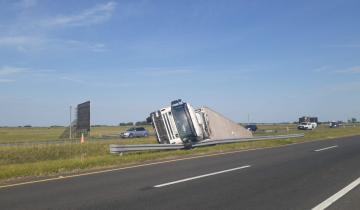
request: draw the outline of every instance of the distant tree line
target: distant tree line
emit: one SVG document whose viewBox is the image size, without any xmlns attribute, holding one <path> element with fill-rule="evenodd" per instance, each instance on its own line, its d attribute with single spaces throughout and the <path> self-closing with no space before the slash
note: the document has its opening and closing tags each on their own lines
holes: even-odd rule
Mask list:
<svg viewBox="0 0 360 210">
<path fill-rule="evenodd" d="M 135 126 L 133 125 L 138 126 L 143 126 L 152 124 L 146 121 L 136 121 L 138 122 L 133 123 L 135 122 L 123 122 L 119 123 L 119 126 Z"/>
<path fill-rule="evenodd" d="M 139 121 L 134 124 L 137 126 L 143 126 L 151 124 L 146 121 Z"/>
<path fill-rule="evenodd" d="M 49 127 L 52 128 L 62 128 L 66 126 L 57 125 L 53 125 Z"/>
<path fill-rule="evenodd" d="M 132 122 L 123 122 L 119 123 L 119 126 L 132 126 L 135 124 Z"/>
<path fill-rule="evenodd" d="M 23 126 L 18 126 L 19 128 L 23 127 L 24 128 L 32 128 L 32 125 L 25 125 Z"/>
<path fill-rule="evenodd" d="M 357 121 L 357 119 L 356 118 L 352 118 L 348 120 L 348 123 L 356 123 Z"/>
<path fill-rule="evenodd" d="M 91 127 L 106 127 L 110 125 L 101 125 L 95 124 L 97 125 L 91 125 Z"/>
</svg>

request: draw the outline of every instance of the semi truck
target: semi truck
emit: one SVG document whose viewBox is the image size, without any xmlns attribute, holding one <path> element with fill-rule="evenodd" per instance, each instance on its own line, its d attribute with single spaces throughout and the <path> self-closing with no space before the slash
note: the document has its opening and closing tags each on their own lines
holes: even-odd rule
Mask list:
<svg viewBox="0 0 360 210">
<path fill-rule="evenodd" d="M 220 140 L 224 139 L 247 138 L 252 137 L 252 133 L 240 125 L 223 116 L 215 111 L 207 107 L 203 107 L 195 109 L 188 103 L 184 102 L 180 99 L 171 102 L 171 105 L 151 113 L 150 117 L 159 144 L 183 144 L 190 147 L 195 143 L 197 143 L 208 140 Z"/>
</svg>

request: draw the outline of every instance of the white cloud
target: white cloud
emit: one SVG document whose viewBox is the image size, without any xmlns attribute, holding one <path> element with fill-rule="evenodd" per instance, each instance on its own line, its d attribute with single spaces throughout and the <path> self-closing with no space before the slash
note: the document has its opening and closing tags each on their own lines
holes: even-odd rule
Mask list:
<svg viewBox="0 0 360 210">
<path fill-rule="evenodd" d="M 43 22 L 42 25 L 49 27 L 64 26 L 86 26 L 100 23 L 105 21 L 109 19 L 112 15 L 112 14 L 116 7 L 116 2 L 109 2 L 105 4 L 99 4 L 92 8 L 84 10 L 84 11 L 79 13 L 79 14 L 68 15 L 64 15 L 49 19 Z"/>
<path fill-rule="evenodd" d="M 88 81 L 67 76 L 62 76 L 58 78 L 62 80 L 63 80 L 77 84 L 91 86 L 95 87 L 108 88 L 117 88 L 128 87 L 134 85 L 132 82 L 131 84 L 125 83 L 120 83 L 104 82 L 92 81 Z"/>
<path fill-rule="evenodd" d="M 360 66 L 356 66 L 351 68 L 350 67 L 349 72 L 354 73 L 360 73 Z"/>
<path fill-rule="evenodd" d="M 25 52 L 37 50 L 55 49 L 57 50 L 61 49 L 70 50 L 85 49 L 94 52 L 103 52 L 107 50 L 105 44 L 101 43 L 90 43 L 82 41 L 74 40 L 51 39 L 42 37 L 26 36 L 6 36 L 4 37 L 0 37 L 0 48 L 5 47 L 10 48 L 14 48 L 21 52 Z"/>
<path fill-rule="evenodd" d="M 23 18 L 15 18 L 15 22 L 10 25 L 0 26 L 3 32 L 9 32 L 0 34 L 0 49 L 3 48 L 14 49 L 20 52 L 25 52 L 43 50 L 76 50 L 81 49 L 93 52 L 102 52 L 107 51 L 106 46 L 102 43 L 73 40 L 58 38 L 55 33 L 52 33 L 51 29 L 53 28 L 71 26 L 83 26 L 101 23 L 107 20 L 112 16 L 117 4 L 116 2 L 111 1 L 106 3 L 100 4 L 82 11 L 77 14 L 47 17 L 41 17 L 41 20 L 29 17 Z M 21 0 L 13 4 L 20 8 L 28 8 L 37 5 L 38 0 Z"/>
<path fill-rule="evenodd" d="M 355 82 L 353 83 L 348 83 L 335 85 L 329 89 L 332 91 L 345 92 L 357 91 L 360 91 L 360 84 L 359 82 Z"/>
<path fill-rule="evenodd" d="M 327 47 L 334 48 L 360 48 L 360 44 L 345 44 L 341 45 L 330 45 Z"/>
<path fill-rule="evenodd" d="M 189 69 L 183 68 L 167 68 L 169 69 L 163 68 L 147 68 L 140 72 L 138 72 L 138 73 L 149 76 L 165 76 L 182 75 L 187 75 L 193 73 L 193 71 Z"/>
<path fill-rule="evenodd" d="M 38 1 L 36 0 L 22 0 L 18 2 L 17 1 L 16 6 L 23 8 L 26 8 L 24 9 L 36 6 Z"/>
<path fill-rule="evenodd" d="M 13 48 L 14 46 L 17 50 L 21 51 L 25 51 L 29 49 L 39 48 L 40 47 L 45 45 L 47 41 L 47 40 L 42 38 L 29 36 L 3 36 L 5 37 L 0 37 L 0 47 L 9 47 Z"/>
<path fill-rule="evenodd" d="M 99 43 L 97 44 L 90 45 L 92 46 L 90 47 L 91 51 L 96 52 L 103 52 L 107 50 L 105 44 Z"/>
<path fill-rule="evenodd" d="M 81 84 L 85 84 L 86 82 L 83 80 L 73 78 L 71 77 L 63 76 L 59 78 L 62 80 L 64 80 L 72 82 Z"/>
<path fill-rule="evenodd" d="M 0 79 L 0 83 L 10 83 L 15 82 L 15 80 L 9 79 Z"/>
<path fill-rule="evenodd" d="M 21 75 L 21 74 L 29 72 L 30 71 L 26 68 L 23 68 L 7 66 L 4 66 L 0 68 L 0 83 L 11 83 L 16 81 L 14 79 L 2 78 L 5 77 L 9 77 L 9 76 L 13 77 L 15 75 Z"/>
<path fill-rule="evenodd" d="M 337 73 L 360 73 L 360 66 L 355 66 L 345 69 L 343 69 L 335 71 Z"/>
<path fill-rule="evenodd" d="M 316 72 L 322 72 L 330 70 L 332 68 L 330 66 L 324 65 L 326 66 L 322 66 L 314 69 L 313 71 Z"/>
<path fill-rule="evenodd" d="M 60 47 L 66 46 L 67 49 L 86 49 L 93 52 L 103 52 L 107 50 L 105 44 L 101 43 L 91 43 L 75 40 L 52 40 L 51 42 L 55 45 L 59 47 Z"/>
<path fill-rule="evenodd" d="M 4 66 L 0 68 L 0 76 L 7 76 L 17 74 L 24 73 L 28 72 L 28 69 L 26 68 L 21 68 L 8 66 Z"/>
<path fill-rule="evenodd" d="M 57 71 L 49 69 L 35 69 L 19 67 L 7 66 L 2 66 L 4 67 L 0 67 L 0 83 L 8 83 L 15 82 L 17 78 L 18 79 L 22 77 L 23 77 L 23 79 L 25 74 L 28 80 L 29 77 L 36 77 L 40 78 L 46 76 Z"/>
</svg>

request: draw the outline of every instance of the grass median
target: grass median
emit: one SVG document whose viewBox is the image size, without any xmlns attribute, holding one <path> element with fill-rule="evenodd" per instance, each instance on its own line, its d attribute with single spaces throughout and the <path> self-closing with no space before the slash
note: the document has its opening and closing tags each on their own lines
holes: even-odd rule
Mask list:
<svg viewBox="0 0 360 210">
<path fill-rule="evenodd" d="M 212 146 L 187 150 L 165 151 L 159 151 L 132 153 L 120 155 L 109 154 L 109 144 L 116 143 L 128 144 L 139 143 L 155 143 L 154 137 L 134 139 L 130 140 L 114 140 L 103 142 L 90 142 L 82 144 L 77 144 L 73 143 L 58 145 L 39 145 L 8 147 L 0 147 L 0 182 L 4 183 L 15 178 L 24 177 L 32 177 L 70 174 L 82 172 L 89 170 L 94 170 L 106 168 L 124 166 L 158 160 L 171 159 L 181 156 L 182 157 L 227 151 L 260 148 L 272 147 L 294 143 L 308 141 L 324 139 L 329 139 L 346 136 L 360 135 L 360 127 L 351 127 L 330 129 L 324 126 L 311 131 L 305 131 L 305 138 L 277 140 L 253 141 Z M 300 131 L 292 131 L 297 134 Z"/>
</svg>

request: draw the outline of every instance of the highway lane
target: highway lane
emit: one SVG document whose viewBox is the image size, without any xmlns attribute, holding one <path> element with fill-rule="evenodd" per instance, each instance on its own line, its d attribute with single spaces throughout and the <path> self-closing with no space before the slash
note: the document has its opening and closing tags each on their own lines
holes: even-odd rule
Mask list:
<svg viewBox="0 0 360 210">
<path fill-rule="evenodd" d="M 319 141 L 274 148 L 224 154 L 147 166 L 65 179 L 19 186 L 0 189 L 0 209 L 310 209 L 316 206 L 355 180 L 360 176 L 360 136 L 323 141 Z M 329 208 L 345 209 L 358 204 L 353 198 L 358 196 L 358 187 L 341 198 Z M 174 182 L 174 184 L 161 186 L 161 185 Z"/>
</svg>

